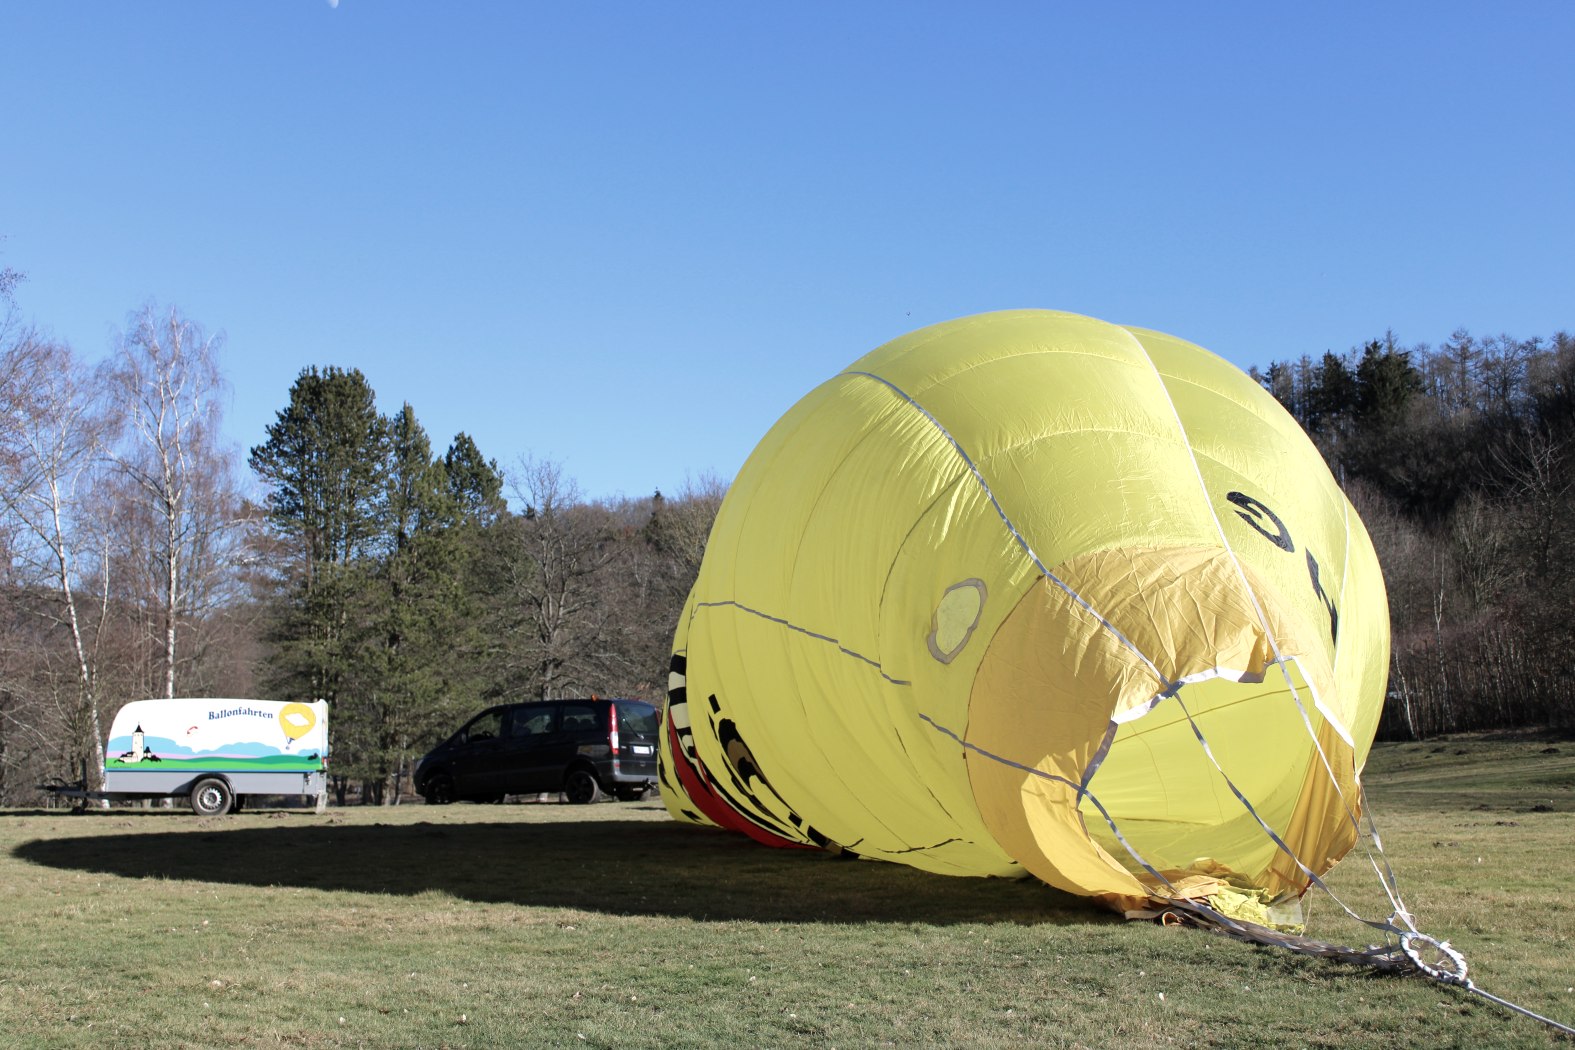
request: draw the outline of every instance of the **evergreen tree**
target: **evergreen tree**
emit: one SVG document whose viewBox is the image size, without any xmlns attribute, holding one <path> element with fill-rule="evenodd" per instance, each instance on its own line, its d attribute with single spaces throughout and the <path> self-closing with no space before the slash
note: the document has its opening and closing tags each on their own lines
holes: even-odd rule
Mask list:
<svg viewBox="0 0 1575 1050">
<path fill-rule="evenodd" d="M 1397 349 L 1391 336 L 1382 341 L 1374 339 L 1365 345 L 1356 372 L 1356 408 L 1358 417 L 1364 428 L 1371 432 L 1391 430 L 1403 422 L 1412 399 L 1422 390 L 1422 376 L 1411 362 L 1409 352 Z"/>
<path fill-rule="evenodd" d="M 506 512 L 506 504 L 502 495 L 503 479 L 496 460 L 486 460 L 473 440 L 465 432 L 456 435 L 443 460 L 445 481 L 460 521 L 479 526 L 490 525 Z"/>
<path fill-rule="evenodd" d="M 385 540 L 387 423 L 376 411 L 374 393 L 360 370 L 332 367 L 304 369 L 291 389 L 289 403 L 267 429 L 267 442 L 250 450 L 250 465 L 266 486 L 269 529 L 283 542 L 283 563 L 275 568 L 284 599 L 273 632 L 274 648 L 269 660 L 276 690 L 289 698 L 322 698 L 337 707 L 345 684 L 354 678 L 362 639 L 354 628 L 371 602 L 365 560 L 378 553 Z"/>
<path fill-rule="evenodd" d="M 1354 415 L 1358 405 L 1359 389 L 1357 378 L 1341 357 L 1326 351 L 1314 375 L 1314 385 L 1309 392 L 1308 427 L 1309 431 L 1336 434 L 1343 430 L 1347 421 Z"/>
<path fill-rule="evenodd" d="M 442 462 L 433 459 L 427 436 L 408 403 L 387 422 L 387 445 L 384 553 L 367 582 L 376 599 L 368 619 L 364 672 L 355 692 L 343 705 L 357 738 L 352 763 L 346 772 L 363 780 L 363 801 L 379 802 L 392 779 L 396 799 L 398 784 L 418 743 L 444 714 L 442 672 L 446 637 L 456 622 L 453 592 L 455 568 L 450 531 L 455 517 Z"/>
</svg>

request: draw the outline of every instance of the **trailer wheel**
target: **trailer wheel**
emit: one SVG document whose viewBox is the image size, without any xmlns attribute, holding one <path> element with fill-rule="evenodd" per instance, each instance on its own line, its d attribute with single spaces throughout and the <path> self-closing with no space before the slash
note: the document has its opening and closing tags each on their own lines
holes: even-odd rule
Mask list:
<svg viewBox="0 0 1575 1050">
<path fill-rule="evenodd" d="M 220 777 L 208 777 L 199 780 L 192 789 L 190 799 L 192 810 L 200 816 L 219 816 L 229 812 L 234 802 L 234 794 L 229 784 Z"/>
</svg>

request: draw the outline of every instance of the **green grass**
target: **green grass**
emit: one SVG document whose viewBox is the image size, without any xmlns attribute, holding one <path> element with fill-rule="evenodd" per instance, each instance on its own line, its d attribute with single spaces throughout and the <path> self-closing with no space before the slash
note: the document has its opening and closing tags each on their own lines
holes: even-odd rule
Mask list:
<svg viewBox="0 0 1575 1050">
<path fill-rule="evenodd" d="M 0 1047 L 178 1047 L 1195 1046 L 1567 1046 L 1544 1028 L 1456 990 L 1243 945 L 1195 931 L 1128 922 L 1036 883 L 942 878 L 900 867 L 760 848 L 735 835 L 675 825 L 656 802 L 594 806 L 522 805 L 262 812 L 203 821 L 184 811 L 0 812 Z M 1389 854 L 1420 925 L 1464 949 L 1483 988 L 1569 1023 L 1575 1019 L 1575 907 L 1568 892 L 1575 864 L 1575 743 L 1532 739 L 1475 739 L 1378 748 L 1366 777 Z M 1332 875 L 1335 889 L 1380 916 L 1371 870 L 1354 855 Z M 1368 936 L 1323 899 L 1311 910 L 1310 936 L 1366 944 Z"/>
</svg>

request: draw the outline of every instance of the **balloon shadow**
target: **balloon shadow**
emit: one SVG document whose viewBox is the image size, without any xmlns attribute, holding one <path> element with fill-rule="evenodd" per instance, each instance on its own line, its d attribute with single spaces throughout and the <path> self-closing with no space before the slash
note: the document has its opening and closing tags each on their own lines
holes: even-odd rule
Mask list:
<svg viewBox="0 0 1575 1050">
<path fill-rule="evenodd" d="M 438 892 L 469 900 L 576 909 L 608 914 L 681 917 L 703 921 L 1099 924 L 1123 921 L 1087 901 L 1032 880 L 964 878 L 936 875 L 895 864 L 838 859 L 819 851 L 770 849 L 728 832 L 673 823 L 615 819 L 576 822 L 341 824 L 224 827 L 213 824 L 179 830 L 36 839 L 14 847 L 12 856 L 40 866 L 134 878 L 159 878 L 398 895 Z"/>
</svg>

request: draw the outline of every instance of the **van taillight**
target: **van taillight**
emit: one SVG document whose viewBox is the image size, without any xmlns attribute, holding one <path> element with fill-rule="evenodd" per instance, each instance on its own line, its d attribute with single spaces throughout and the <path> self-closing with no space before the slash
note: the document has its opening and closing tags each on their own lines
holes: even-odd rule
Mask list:
<svg viewBox="0 0 1575 1050">
<path fill-rule="evenodd" d="M 609 713 L 610 734 L 609 738 L 611 754 L 616 757 L 619 752 L 619 745 L 618 714 L 615 704 L 610 704 Z"/>
</svg>

